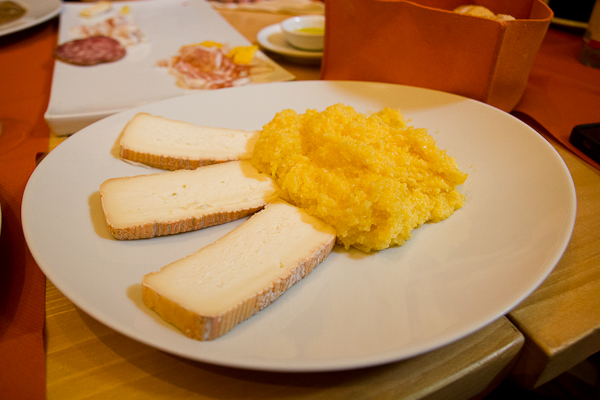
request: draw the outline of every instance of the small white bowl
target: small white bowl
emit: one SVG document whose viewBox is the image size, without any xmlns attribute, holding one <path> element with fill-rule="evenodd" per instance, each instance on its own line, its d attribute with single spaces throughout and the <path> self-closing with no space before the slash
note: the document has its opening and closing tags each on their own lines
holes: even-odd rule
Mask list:
<svg viewBox="0 0 600 400">
<path fill-rule="evenodd" d="M 324 33 L 325 25 L 325 18 L 321 15 L 306 15 L 304 16 L 297 16 L 286 19 L 281 24 L 282 31 L 287 42 L 294 47 L 302 50 L 315 51 L 319 51 L 323 50 Z"/>
</svg>

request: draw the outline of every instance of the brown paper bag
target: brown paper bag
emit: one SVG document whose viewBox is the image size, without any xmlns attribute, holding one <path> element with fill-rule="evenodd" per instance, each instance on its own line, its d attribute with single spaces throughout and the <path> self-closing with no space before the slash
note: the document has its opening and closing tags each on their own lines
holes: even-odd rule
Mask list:
<svg viewBox="0 0 600 400">
<path fill-rule="evenodd" d="M 457 94 L 485 102 L 506 111 L 512 110 L 523 94 L 534 59 L 553 16 L 551 9 L 541 0 L 473 0 L 419 0 L 411 1 L 389 0 L 326 0 L 326 25 L 324 54 L 321 69 L 321 78 L 328 80 L 352 80 L 388 82 L 433 89 Z M 451 12 L 454 8 L 466 4 L 478 4 L 486 7 L 495 13 L 512 15 L 516 20 L 504 22 Z"/>
</svg>

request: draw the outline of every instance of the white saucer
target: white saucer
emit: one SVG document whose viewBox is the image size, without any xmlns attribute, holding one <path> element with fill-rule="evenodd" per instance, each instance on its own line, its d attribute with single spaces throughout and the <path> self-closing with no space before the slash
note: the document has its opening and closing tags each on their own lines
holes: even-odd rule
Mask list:
<svg viewBox="0 0 600 400">
<path fill-rule="evenodd" d="M 313 61 L 317 62 L 321 60 L 323 53 L 322 51 L 306 51 L 297 49 L 288 44 L 285 40 L 281 29 L 280 24 L 274 24 L 262 29 L 257 36 L 258 43 L 265 49 L 283 56 L 292 60 Z"/>
</svg>

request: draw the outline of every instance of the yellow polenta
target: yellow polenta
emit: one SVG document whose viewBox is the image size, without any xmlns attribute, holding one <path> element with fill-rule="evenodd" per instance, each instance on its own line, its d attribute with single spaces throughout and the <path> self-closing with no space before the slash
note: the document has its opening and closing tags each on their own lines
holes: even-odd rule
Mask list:
<svg viewBox="0 0 600 400">
<path fill-rule="evenodd" d="M 465 197 L 455 189 L 466 180 L 467 175 L 459 170 L 453 158 L 439 150 L 435 142 L 425 129 L 407 126 L 400 112 L 387 108 L 370 116 L 358 113 L 352 108 L 338 103 L 321 112 L 309 110 L 303 115 L 291 110 L 280 111 L 262 130 L 253 152 L 253 163 L 261 171 L 271 175 L 279 186 L 283 197 L 333 226 L 337 230 L 338 242 L 348 248 L 352 246 L 366 252 L 404 244 L 411 236 L 413 230 L 426 222 L 437 222 L 450 216 L 465 203 Z"/>
</svg>

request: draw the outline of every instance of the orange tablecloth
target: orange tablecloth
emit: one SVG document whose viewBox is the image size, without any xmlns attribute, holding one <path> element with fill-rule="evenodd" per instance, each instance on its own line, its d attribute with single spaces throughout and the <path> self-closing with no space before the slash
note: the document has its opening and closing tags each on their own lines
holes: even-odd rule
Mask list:
<svg viewBox="0 0 600 400">
<path fill-rule="evenodd" d="M 26 183 L 35 166 L 37 154 L 45 152 L 48 147 L 49 130 L 43 118 L 48 102 L 53 64 L 50 54 L 56 42 L 57 27 L 55 21 L 36 28 L 0 39 L 0 63 L 2 67 L 0 77 L 0 121 L 3 127 L 0 137 L 0 202 L 2 206 L 2 225 L 0 235 L 0 382 L 0 399 L 45 399 L 45 362 L 43 340 L 45 297 L 45 278 L 32 257 L 27 247 L 21 226 L 21 200 Z"/>
<path fill-rule="evenodd" d="M 581 36 L 550 28 L 549 29 L 537 55 L 529 77 L 527 88 L 521 100 L 517 105 L 514 111 L 523 113 L 535 120 L 565 146 L 595 167 L 600 169 L 600 164 L 592 160 L 573 146 L 569 141 L 570 134 L 574 126 L 582 124 L 600 123 L 600 69 L 585 66 L 579 62 L 579 51 L 581 44 Z"/>
</svg>

